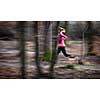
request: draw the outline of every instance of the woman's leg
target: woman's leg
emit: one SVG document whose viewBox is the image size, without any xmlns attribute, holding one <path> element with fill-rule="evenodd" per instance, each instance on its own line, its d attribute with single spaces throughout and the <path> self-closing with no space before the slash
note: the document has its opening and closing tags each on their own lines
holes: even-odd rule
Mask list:
<svg viewBox="0 0 100 100">
<path fill-rule="evenodd" d="M 65 57 L 68 57 L 72 55 L 66 53 L 65 47 L 62 47 L 61 50 Z"/>
<path fill-rule="evenodd" d="M 61 47 L 58 47 L 57 54 L 58 56 L 61 51 Z"/>
</svg>

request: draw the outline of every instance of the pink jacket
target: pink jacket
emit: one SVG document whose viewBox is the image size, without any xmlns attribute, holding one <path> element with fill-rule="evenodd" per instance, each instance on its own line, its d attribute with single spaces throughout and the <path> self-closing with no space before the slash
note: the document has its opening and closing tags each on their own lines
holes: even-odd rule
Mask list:
<svg viewBox="0 0 100 100">
<path fill-rule="evenodd" d="M 61 46 L 65 47 L 65 42 L 64 44 L 65 39 L 67 39 L 69 37 L 65 35 L 61 32 L 59 32 L 58 35 L 58 47 L 63 47 Z"/>
</svg>

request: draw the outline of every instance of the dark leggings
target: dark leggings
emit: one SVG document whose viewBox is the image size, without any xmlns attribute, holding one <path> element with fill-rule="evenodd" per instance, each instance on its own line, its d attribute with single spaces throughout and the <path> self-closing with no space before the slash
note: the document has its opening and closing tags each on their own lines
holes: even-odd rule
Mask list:
<svg viewBox="0 0 100 100">
<path fill-rule="evenodd" d="M 63 55 L 66 57 L 70 56 L 70 54 L 67 54 L 65 48 L 66 47 L 58 47 L 57 55 L 58 54 L 62 51 Z"/>
</svg>

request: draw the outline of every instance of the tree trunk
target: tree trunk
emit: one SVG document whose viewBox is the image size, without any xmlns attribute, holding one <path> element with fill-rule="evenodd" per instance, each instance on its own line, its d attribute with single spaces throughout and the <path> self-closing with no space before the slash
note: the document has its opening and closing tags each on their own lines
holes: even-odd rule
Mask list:
<svg viewBox="0 0 100 100">
<path fill-rule="evenodd" d="M 44 57 L 47 58 L 44 60 L 50 61 L 51 57 L 52 45 L 52 32 L 51 34 L 52 29 L 51 26 L 52 28 L 51 24 L 53 24 L 49 21 L 45 21 L 47 22 L 44 22 L 44 27 L 45 25 L 44 30 Z M 45 57 L 45 56 L 46 56 L 47 57 Z"/>
<path fill-rule="evenodd" d="M 65 28 L 67 34 L 68 31 L 68 21 L 65 21 Z"/>
<path fill-rule="evenodd" d="M 25 23 L 27 22 L 24 21 L 20 21 L 22 22 L 18 22 L 18 27 L 17 25 L 18 29 L 18 33 L 20 34 L 20 44 L 19 42 L 20 48 L 20 53 L 21 59 L 20 57 L 21 63 L 21 78 L 25 79 L 26 78 L 25 65 L 25 59 L 26 61 L 25 52 Z"/>
<path fill-rule="evenodd" d="M 38 22 L 36 20 L 34 23 L 34 36 L 35 42 L 34 40 L 35 44 L 35 51 L 36 55 L 35 56 L 35 60 L 37 68 L 38 77 L 41 77 L 42 71 L 41 70 L 40 63 L 39 50 L 39 40 L 38 35 L 39 37 L 38 32 Z"/>
<path fill-rule="evenodd" d="M 59 21 L 57 21 L 56 24 L 55 32 L 54 35 L 55 35 L 53 39 L 54 39 L 54 45 L 52 53 L 52 57 L 51 61 L 50 70 L 49 68 L 50 73 L 49 74 L 51 75 L 48 75 L 52 78 L 53 78 L 54 70 L 54 65 L 56 64 L 57 58 L 57 49 L 56 51 L 57 45 L 57 37 L 58 31 Z"/>
<path fill-rule="evenodd" d="M 44 39 L 45 37 L 44 42 L 44 51 L 47 51 L 49 48 L 49 44 L 48 46 L 49 42 L 49 37 L 50 39 L 49 34 L 50 21 L 43 22 L 45 23 L 44 26 L 45 24 L 44 35 Z"/>
<path fill-rule="evenodd" d="M 88 54 L 91 55 L 93 54 L 93 38 L 95 31 L 93 29 L 93 25 L 91 21 L 88 21 L 86 22 L 88 26 L 88 29 L 85 35 L 86 38 L 88 42 Z"/>
</svg>

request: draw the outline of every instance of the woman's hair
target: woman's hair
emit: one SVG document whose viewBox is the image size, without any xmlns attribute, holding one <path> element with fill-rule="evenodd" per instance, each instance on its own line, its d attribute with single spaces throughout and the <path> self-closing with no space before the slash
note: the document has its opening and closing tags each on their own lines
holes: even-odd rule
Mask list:
<svg viewBox="0 0 100 100">
<path fill-rule="evenodd" d="M 64 28 L 59 26 L 58 29 L 61 33 L 61 31 L 64 32 L 65 32 L 65 29 Z"/>
</svg>

